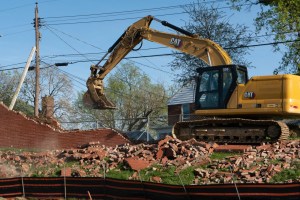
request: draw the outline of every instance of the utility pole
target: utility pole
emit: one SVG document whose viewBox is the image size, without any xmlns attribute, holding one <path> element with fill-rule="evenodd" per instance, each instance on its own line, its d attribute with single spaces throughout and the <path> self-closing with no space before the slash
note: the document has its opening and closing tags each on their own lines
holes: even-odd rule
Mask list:
<svg viewBox="0 0 300 200">
<path fill-rule="evenodd" d="M 34 108 L 34 116 L 37 117 L 38 117 L 39 113 L 39 104 L 40 86 L 40 55 L 39 42 L 40 38 L 39 25 L 38 8 L 38 4 L 36 1 L 35 14 L 34 24 L 35 30 L 35 34 L 36 52 L 36 58 L 35 56 L 36 64 L 35 70 L 36 72 L 36 76 L 35 91 Z"/>
<path fill-rule="evenodd" d="M 20 91 L 25 78 L 31 62 L 35 51 L 36 51 L 36 47 L 34 46 L 32 49 L 27 61 L 26 65 L 23 72 L 18 85 L 14 95 L 12 99 L 11 103 L 9 107 L 9 110 L 12 110 L 14 106 L 17 99 L 18 95 Z"/>
</svg>

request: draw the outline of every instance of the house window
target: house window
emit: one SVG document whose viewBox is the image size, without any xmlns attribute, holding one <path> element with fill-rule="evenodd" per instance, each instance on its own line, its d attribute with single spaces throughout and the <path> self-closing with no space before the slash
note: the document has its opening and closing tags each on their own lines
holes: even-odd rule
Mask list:
<svg viewBox="0 0 300 200">
<path fill-rule="evenodd" d="M 190 118 L 190 104 L 182 104 L 182 120 L 186 120 Z"/>
</svg>

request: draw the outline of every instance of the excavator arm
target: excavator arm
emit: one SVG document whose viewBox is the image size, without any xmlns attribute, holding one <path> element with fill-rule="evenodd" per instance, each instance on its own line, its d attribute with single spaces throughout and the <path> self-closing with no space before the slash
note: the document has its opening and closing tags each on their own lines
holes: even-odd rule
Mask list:
<svg viewBox="0 0 300 200">
<path fill-rule="evenodd" d="M 231 60 L 226 51 L 221 48 L 218 44 L 210 40 L 201 38 L 197 35 L 188 32 L 165 21 L 161 21 L 151 16 L 146 16 L 128 27 L 126 31 L 120 37 L 97 64 L 91 66 L 91 74 L 87 81 L 87 86 L 88 90 L 84 95 L 84 102 L 86 106 L 96 109 L 114 109 L 115 105 L 107 99 L 104 93 L 103 79 L 129 52 L 133 50 L 136 45 L 140 43 L 143 39 L 160 44 L 179 51 L 196 57 L 202 60 L 206 63 L 211 66 L 226 65 L 231 64 Z M 149 26 L 154 19 L 163 25 L 173 29 L 185 35 L 180 35 L 162 32 L 152 29 Z M 100 67 L 100 64 L 109 53 L 110 55 L 104 65 Z"/>
</svg>

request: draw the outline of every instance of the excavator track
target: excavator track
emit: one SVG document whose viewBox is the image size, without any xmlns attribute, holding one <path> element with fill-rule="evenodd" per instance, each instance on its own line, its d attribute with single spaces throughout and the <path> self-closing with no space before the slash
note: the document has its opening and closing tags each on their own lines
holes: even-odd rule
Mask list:
<svg viewBox="0 0 300 200">
<path fill-rule="evenodd" d="M 209 142 L 230 143 L 243 143 L 252 144 L 250 143 L 273 142 L 287 140 L 290 134 L 288 126 L 284 123 L 273 120 L 256 120 L 237 118 L 208 118 L 200 120 L 184 121 L 176 123 L 173 128 L 173 133 L 178 139 L 185 140 L 193 138 L 200 140 Z"/>
</svg>

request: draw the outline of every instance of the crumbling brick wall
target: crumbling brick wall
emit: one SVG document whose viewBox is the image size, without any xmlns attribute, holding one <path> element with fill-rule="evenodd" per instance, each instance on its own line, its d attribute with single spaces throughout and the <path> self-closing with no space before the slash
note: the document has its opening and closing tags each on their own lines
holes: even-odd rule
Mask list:
<svg viewBox="0 0 300 200">
<path fill-rule="evenodd" d="M 108 146 L 114 146 L 126 143 L 130 143 L 123 135 L 119 133 L 112 129 L 102 129 L 83 131 L 62 131 L 54 128 L 48 125 L 40 123 L 32 119 L 27 118 L 24 114 L 17 112 L 13 111 L 9 111 L 7 107 L 0 102 L 0 148 L 9 147 L 19 148 L 38 149 L 59 149 L 75 147 L 91 142 L 99 142 Z"/>
</svg>

